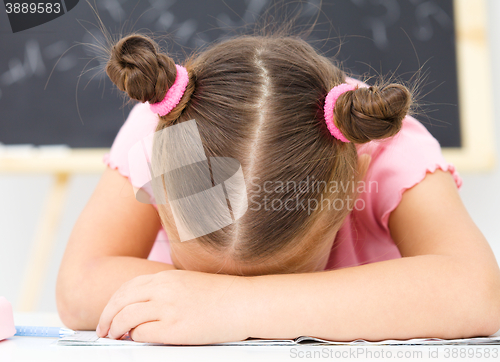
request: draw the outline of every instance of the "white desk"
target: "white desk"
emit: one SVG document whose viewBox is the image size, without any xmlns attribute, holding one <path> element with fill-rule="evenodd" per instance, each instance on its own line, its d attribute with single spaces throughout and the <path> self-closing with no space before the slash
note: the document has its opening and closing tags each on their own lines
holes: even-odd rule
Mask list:
<svg viewBox="0 0 500 362">
<path fill-rule="evenodd" d="M 14 337 L 0 342 L 0 362 L 20 361 L 41 362 L 47 361 L 58 362 L 89 361 L 93 362 L 106 361 L 138 361 L 142 362 L 165 361 L 181 361 L 185 362 L 194 361 L 215 361 L 219 362 L 228 361 L 301 361 L 318 360 L 327 361 L 342 360 L 340 353 L 348 360 L 363 361 L 399 360 L 438 361 L 442 359 L 470 361 L 475 359 L 470 357 L 460 358 L 460 348 L 469 353 L 480 350 L 483 354 L 488 347 L 490 355 L 495 348 L 500 356 L 500 346 L 491 346 L 487 347 L 475 346 L 374 346 L 367 347 L 353 346 L 315 346 L 252 346 L 141 346 L 58 346 L 56 338 Z M 45 313 L 14 313 L 16 325 L 64 326 L 56 314 Z M 315 352 L 318 358 L 307 357 L 306 352 L 311 354 Z M 453 351 L 458 354 L 458 358 L 451 358 Z M 434 354 L 433 358 L 428 358 L 431 350 Z M 382 358 L 381 353 L 386 357 L 390 353 L 390 358 Z M 401 358 L 397 358 L 397 353 L 402 353 Z M 491 356 L 485 360 L 496 360 Z M 446 352 L 450 357 L 445 358 Z"/>
</svg>

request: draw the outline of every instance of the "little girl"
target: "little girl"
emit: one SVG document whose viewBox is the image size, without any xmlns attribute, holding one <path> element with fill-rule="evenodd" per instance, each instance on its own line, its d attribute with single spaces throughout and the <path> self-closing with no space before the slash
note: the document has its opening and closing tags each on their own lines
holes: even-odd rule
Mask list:
<svg viewBox="0 0 500 362">
<path fill-rule="evenodd" d="M 438 143 L 418 121 L 407 115 L 412 102 L 409 90 L 399 83 L 373 87 L 347 77 L 342 71 L 303 40 L 289 36 L 241 36 L 220 42 L 189 58 L 183 66 L 177 64 L 148 37 L 134 33 L 118 40 L 110 50 L 106 72 L 112 81 L 131 98 L 137 101 L 104 160 L 108 167 L 77 222 L 69 240 L 58 277 L 57 302 L 61 320 L 73 329 L 96 329 L 100 337 L 120 338 L 128 332 L 132 340 L 173 344 L 205 344 L 257 338 L 293 338 L 304 335 L 337 341 L 399 339 L 426 337 L 455 338 L 493 335 L 500 327 L 500 270 L 490 247 L 464 208 L 458 193 L 462 182 L 454 167 L 443 159 Z M 131 174 L 133 146 L 142 145 L 152 157 L 141 169 L 154 171 L 177 162 L 183 151 L 175 141 L 186 141 L 186 134 L 165 141 L 162 134 L 194 120 L 207 160 L 224 157 L 240 162 L 246 193 L 238 199 L 245 210 L 230 203 L 231 191 L 226 185 L 224 203 L 230 211 L 231 221 L 223 227 L 185 241 L 176 212 L 182 209 L 168 186 L 144 188 L 144 175 Z M 191 179 L 183 178 L 177 187 L 193 184 Z M 207 213 L 200 208 L 197 215 L 201 224 Z M 143 142 L 154 134 L 153 147 Z M 214 164 L 211 160 L 210 177 L 215 178 Z"/>
</svg>

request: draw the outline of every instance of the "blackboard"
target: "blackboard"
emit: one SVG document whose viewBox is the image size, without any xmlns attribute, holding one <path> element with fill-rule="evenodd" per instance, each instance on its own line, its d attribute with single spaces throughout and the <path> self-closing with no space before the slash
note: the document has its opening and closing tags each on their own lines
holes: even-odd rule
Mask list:
<svg viewBox="0 0 500 362">
<path fill-rule="evenodd" d="M 94 43 L 103 36 L 95 26 L 97 21 L 88 3 L 81 0 L 76 7 L 65 15 L 43 25 L 13 34 L 4 9 L 0 4 L 0 142 L 6 145 L 17 144 L 49 145 L 65 144 L 73 148 L 95 148 L 109 147 L 132 106 L 124 103 L 124 99 L 102 70 L 103 66 L 91 49 L 77 43 Z M 307 39 L 323 54 L 342 61 L 344 68 L 356 75 L 394 74 L 407 81 L 419 71 L 427 75 L 427 80 L 422 83 L 421 94 L 422 114 L 416 116 L 439 141 L 443 147 L 461 147 L 461 137 L 459 115 L 454 16 L 452 0 L 303 0 L 301 6 L 295 1 L 281 1 L 283 10 L 291 14 L 302 8 L 298 24 L 311 24 L 318 16 L 316 26 Z M 91 3 L 97 10 L 105 26 L 114 34 L 121 29 L 144 30 L 160 35 L 169 32 L 174 34 L 175 43 L 162 44 L 179 63 L 195 47 L 203 46 L 216 39 L 232 35 L 245 24 L 250 25 L 276 2 L 263 0 L 230 1 L 214 0 L 101 0 Z"/>
</svg>

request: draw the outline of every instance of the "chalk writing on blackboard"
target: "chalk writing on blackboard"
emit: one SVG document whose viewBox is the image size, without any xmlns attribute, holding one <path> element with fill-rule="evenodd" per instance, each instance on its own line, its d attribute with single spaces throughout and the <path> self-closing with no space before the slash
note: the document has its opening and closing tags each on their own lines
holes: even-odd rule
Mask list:
<svg viewBox="0 0 500 362">
<path fill-rule="evenodd" d="M 362 23 L 364 27 L 370 29 L 375 46 L 381 50 L 387 50 L 390 46 L 387 34 L 390 30 L 395 30 L 393 27 L 401 20 L 401 4 L 396 0 L 352 0 L 350 1 L 366 14 L 378 14 L 376 15 L 368 15 L 363 18 Z M 450 17 L 442 8 L 439 4 L 433 1 L 415 0 L 408 0 L 413 6 L 412 13 L 416 20 L 418 25 L 413 32 L 415 38 L 421 41 L 428 41 L 432 38 L 434 31 L 434 27 L 433 23 L 445 29 L 449 29 L 453 28 L 453 23 Z"/>
<path fill-rule="evenodd" d="M 225 0 L 92 0 L 82 3 L 66 15 L 38 27 L 36 32 L 30 30 L 13 34 L 4 21 L 7 15 L 0 13 L 0 49 L 4 50 L 0 60 L 0 141 L 6 144 L 56 144 L 65 143 L 73 147 L 109 147 L 127 113 L 126 105 L 106 76 L 105 69 L 107 59 L 97 50 L 106 42 L 94 13 L 94 9 L 109 32 L 114 35 L 134 31 L 144 32 L 155 36 L 163 49 L 177 62 L 181 62 L 194 49 L 201 49 L 211 42 L 236 35 L 247 30 L 252 33 L 253 25 L 266 18 L 277 24 L 286 19 L 295 18 L 300 24 L 293 28 L 300 31 L 317 20 L 316 27 L 307 38 L 327 57 L 335 56 L 345 69 L 355 75 L 370 74 L 371 70 L 385 74 L 397 71 L 399 75 L 414 74 L 424 63 L 433 83 L 429 98 L 424 99 L 425 103 L 436 105 L 430 115 L 435 122 L 423 122 L 444 147 L 460 147 L 457 86 L 453 8 L 453 0 L 303 0 L 295 1 L 267 0 L 249 0 L 229 2 Z M 286 16 L 273 18 L 276 12 L 294 10 Z M 32 107 L 25 107 L 24 99 L 33 99 Z"/>
</svg>

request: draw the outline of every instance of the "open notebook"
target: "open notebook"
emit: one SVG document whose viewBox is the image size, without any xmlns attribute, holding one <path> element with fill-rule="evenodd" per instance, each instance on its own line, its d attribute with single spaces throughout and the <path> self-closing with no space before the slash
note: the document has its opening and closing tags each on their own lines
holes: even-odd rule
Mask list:
<svg viewBox="0 0 500 362">
<path fill-rule="evenodd" d="M 493 336 L 487 337 L 460 339 L 445 340 L 436 338 L 401 340 L 388 340 L 373 342 L 362 340 L 357 340 L 350 342 L 337 342 L 324 340 L 312 337 L 302 336 L 294 339 L 284 340 L 248 339 L 244 341 L 220 343 L 210 345 L 223 346 L 275 346 L 306 345 L 409 345 L 454 345 L 458 344 L 477 345 L 500 345 L 500 336 L 498 333 Z M 94 331 L 77 331 L 74 335 L 64 337 L 58 340 L 58 345 L 75 346 L 129 346 L 168 345 L 153 343 L 143 343 L 135 342 L 128 337 L 118 340 L 107 338 L 99 338 Z"/>
</svg>

